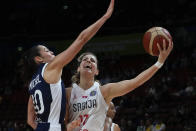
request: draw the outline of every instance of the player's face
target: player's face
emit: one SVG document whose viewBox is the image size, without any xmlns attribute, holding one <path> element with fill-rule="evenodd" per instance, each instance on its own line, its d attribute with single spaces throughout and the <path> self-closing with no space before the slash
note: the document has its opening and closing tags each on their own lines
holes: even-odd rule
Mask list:
<svg viewBox="0 0 196 131">
<path fill-rule="evenodd" d="M 116 110 L 113 103 L 110 103 L 109 110 L 108 108 L 107 116 L 112 118 L 113 119 L 116 113 Z"/>
<path fill-rule="evenodd" d="M 97 60 L 95 56 L 88 54 L 90 55 L 86 55 L 83 57 L 79 67 L 78 70 L 81 74 L 83 73 L 87 74 L 86 73 L 90 74 L 94 76 L 94 75 L 98 75 L 97 62 Z"/>
<path fill-rule="evenodd" d="M 44 64 L 45 63 L 49 63 L 53 60 L 55 56 L 53 52 L 51 51 L 46 47 L 42 45 L 39 45 L 38 48 L 40 49 L 39 54 L 40 52 L 40 56 Z"/>
</svg>

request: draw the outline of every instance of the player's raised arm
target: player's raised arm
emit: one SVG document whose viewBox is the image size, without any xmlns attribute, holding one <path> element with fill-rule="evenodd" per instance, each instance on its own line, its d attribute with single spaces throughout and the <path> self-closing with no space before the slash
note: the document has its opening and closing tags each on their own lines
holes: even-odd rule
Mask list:
<svg viewBox="0 0 196 131">
<path fill-rule="evenodd" d="M 164 40 L 163 43 L 163 49 L 158 45 L 159 50 L 160 54 L 159 53 L 158 61 L 153 65 L 144 71 L 134 78 L 130 80 L 126 80 L 115 83 L 110 83 L 103 86 L 102 91 L 103 94 L 105 99 L 106 99 L 106 102 L 108 102 L 113 98 L 115 97 L 124 95 L 128 93 L 136 88 L 140 86 L 151 78 L 161 67 L 164 63 L 171 51 L 173 47 L 173 44 L 170 39 L 169 44 L 169 46 L 166 50 L 166 45 Z"/>
<path fill-rule="evenodd" d="M 93 37 L 106 21 L 111 15 L 113 11 L 114 5 L 114 0 L 111 0 L 110 4 L 105 14 L 98 20 L 93 24 L 81 32 L 77 38 L 69 47 L 69 48 L 64 51 L 55 57 L 55 59 L 47 66 L 45 71 L 48 73 L 44 73 L 44 78 L 45 78 L 47 82 L 52 83 L 56 82 L 60 79 L 62 68 L 71 61 L 84 45 Z"/>
</svg>

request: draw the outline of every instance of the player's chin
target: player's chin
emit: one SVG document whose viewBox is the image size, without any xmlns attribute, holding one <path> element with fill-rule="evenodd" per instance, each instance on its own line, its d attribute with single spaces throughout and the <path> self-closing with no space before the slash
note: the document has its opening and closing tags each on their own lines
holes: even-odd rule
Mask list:
<svg viewBox="0 0 196 131">
<path fill-rule="evenodd" d="M 91 70 L 84 70 L 83 72 L 84 74 L 90 76 L 88 75 L 94 76 L 96 74 Z"/>
<path fill-rule="evenodd" d="M 53 61 L 55 57 L 55 55 L 53 55 L 50 57 L 50 61 Z"/>
<path fill-rule="evenodd" d="M 55 57 L 55 55 L 53 55 L 52 54 L 51 59 L 54 59 Z"/>
</svg>

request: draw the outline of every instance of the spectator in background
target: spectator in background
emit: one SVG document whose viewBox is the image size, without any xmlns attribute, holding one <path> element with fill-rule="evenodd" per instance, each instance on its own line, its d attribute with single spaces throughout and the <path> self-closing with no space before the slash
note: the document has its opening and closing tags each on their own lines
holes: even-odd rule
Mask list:
<svg viewBox="0 0 196 131">
<path fill-rule="evenodd" d="M 127 119 L 126 121 L 125 117 L 123 117 L 120 119 L 120 123 L 121 131 L 127 131 Z"/>
<path fill-rule="evenodd" d="M 152 127 L 151 120 L 149 119 L 147 119 L 145 124 L 146 128 L 146 131 L 152 131 Z"/>
<path fill-rule="evenodd" d="M 139 125 L 137 127 L 137 131 L 146 131 L 146 129 L 145 124 L 143 120 L 140 120 Z"/>
<path fill-rule="evenodd" d="M 132 122 L 134 121 L 131 120 L 127 120 L 126 130 L 124 131 L 135 131 L 137 128 L 136 124 Z"/>
<path fill-rule="evenodd" d="M 157 115 L 154 122 L 153 121 L 152 131 L 165 131 L 166 129 L 166 127 L 165 123 L 162 122 L 161 118 Z"/>
</svg>

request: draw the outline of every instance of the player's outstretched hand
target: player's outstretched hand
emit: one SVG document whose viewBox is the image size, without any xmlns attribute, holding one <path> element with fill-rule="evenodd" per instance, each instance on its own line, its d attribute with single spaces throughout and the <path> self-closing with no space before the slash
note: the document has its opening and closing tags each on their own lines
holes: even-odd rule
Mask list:
<svg viewBox="0 0 196 131">
<path fill-rule="evenodd" d="M 80 126 L 81 122 L 81 121 L 82 120 L 78 119 L 76 120 L 75 120 L 71 122 L 68 124 L 67 125 L 67 131 L 71 131 L 75 128 L 79 126 Z"/>
<path fill-rule="evenodd" d="M 166 43 L 164 38 L 163 40 L 163 48 L 160 48 L 162 47 L 158 44 L 157 44 L 160 54 L 159 52 L 158 62 L 163 63 L 164 63 L 167 58 L 172 50 L 173 48 L 173 44 L 172 40 L 169 40 L 169 45 L 167 49 L 166 47 Z"/>
<path fill-rule="evenodd" d="M 109 7 L 108 7 L 107 11 L 104 16 L 106 19 L 110 18 L 114 9 L 114 0 L 111 0 L 110 3 Z"/>
</svg>

